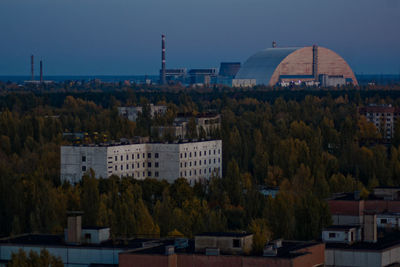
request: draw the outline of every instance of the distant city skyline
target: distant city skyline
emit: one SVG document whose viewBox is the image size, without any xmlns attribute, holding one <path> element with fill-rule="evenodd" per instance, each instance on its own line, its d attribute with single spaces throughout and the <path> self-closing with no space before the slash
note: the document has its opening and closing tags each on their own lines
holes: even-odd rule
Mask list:
<svg viewBox="0 0 400 267">
<path fill-rule="evenodd" d="M 0 75 L 30 75 L 30 54 L 35 55 L 35 72 L 39 75 L 39 62 L 42 58 L 44 65 L 44 75 L 157 75 L 161 66 L 161 34 L 166 34 L 167 57 L 167 68 L 202 68 L 219 67 L 220 62 L 243 62 L 255 52 L 271 46 L 273 40 L 280 46 L 309 46 L 315 44 L 332 49 L 344 58 L 356 73 L 400 74 L 400 0 L 334 0 L 249 0 L 245 1 L 233 0 L 205 0 L 201 1 L 183 0 L 139 0 L 135 1 L 123 0 L 35 0 L 3 0 L 0 4 L 0 31 L 3 37 L 0 43 Z"/>
</svg>

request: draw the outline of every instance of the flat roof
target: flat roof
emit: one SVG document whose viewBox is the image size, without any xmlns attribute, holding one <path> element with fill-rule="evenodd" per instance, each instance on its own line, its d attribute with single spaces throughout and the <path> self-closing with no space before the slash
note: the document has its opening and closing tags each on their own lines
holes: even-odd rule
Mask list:
<svg viewBox="0 0 400 267">
<path fill-rule="evenodd" d="M 195 235 L 197 236 L 201 236 L 214 237 L 244 237 L 252 235 L 252 233 L 244 233 L 226 232 L 207 232 L 199 234 Z"/>
<path fill-rule="evenodd" d="M 0 239 L 0 246 L 5 245 L 23 245 L 55 247 L 73 247 L 96 248 L 109 248 L 134 249 L 143 247 L 143 244 L 148 243 L 155 242 L 159 239 L 149 238 L 122 239 L 114 240 L 109 240 L 102 242 L 99 244 L 74 244 L 66 243 L 63 235 L 39 234 L 25 234 L 22 235 Z"/>
<path fill-rule="evenodd" d="M 272 258 L 295 258 L 304 255 L 308 254 L 308 252 L 295 252 L 301 249 L 321 244 L 321 242 L 313 242 L 291 241 L 282 241 L 282 247 L 277 249 L 277 256 L 264 256 L 261 254 L 238 254 L 226 253 L 219 251 L 221 256 L 225 255 L 241 257 L 249 257 Z M 174 245 L 174 240 L 166 240 L 157 246 L 129 251 L 122 252 L 125 254 L 128 254 L 165 255 L 166 246 Z M 192 238 L 192 240 L 188 240 L 188 247 L 184 248 L 176 248 L 175 246 L 174 252 L 177 254 L 186 254 L 205 255 L 205 252 L 195 252 L 195 242 Z"/>
<path fill-rule="evenodd" d="M 393 232 L 381 238 L 378 238 L 377 242 L 376 243 L 368 242 L 357 242 L 350 245 L 351 244 L 337 243 L 326 243 L 326 249 L 333 249 L 354 250 L 363 250 L 380 251 L 388 249 L 394 247 L 400 246 L 400 233 L 398 232 Z"/>
<path fill-rule="evenodd" d="M 322 230 L 324 231 L 326 230 L 327 231 L 335 231 L 333 230 L 341 231 L 350 230 L 356 228 L 360 228 L 360 226 L 352 225 L 334 225 L 326 227 Z"/>
</svg>

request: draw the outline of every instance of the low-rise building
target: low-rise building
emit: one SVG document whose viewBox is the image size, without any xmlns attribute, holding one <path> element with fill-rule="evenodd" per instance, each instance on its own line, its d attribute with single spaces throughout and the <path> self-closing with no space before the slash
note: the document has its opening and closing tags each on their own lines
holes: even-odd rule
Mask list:
<svg viewBox="0 0 400 267">
<path fill-rule="evenodd" d="M 150 128 L 154 136 L 158 136 L 159 138 L 166 137 L 170 137 L 174 139 L 183 139 L 188 138 L 190 120 L 194 120 L 195 126 L 195 132 L 198 137 L 209 138 L 211 137 L 213 133 L 221 128 L 221 115 L 212 113 L 203 113 L 195 116 L 184 114 L 178 114 L 171 126 L 154 126 Z"/>
<path fill-rule="evenodd" d="M 78 183 L 84 174 L 91 169 L 94 171 L 97 178 L 107 178 L 112 175 L 123 176 L 130 176 L 136 179 L 154 178 L 159 179 L 164 179 L 171 183 L 178 178 L 182 177 L 187 179 L 192 186 L 197 181 L 203 179 L 209 179 L 212 175 L 222 177 L 222 140 L 209 140 L 207 141 L 171 143 L 124 143 L 114 144 L 110 143 L 95 145 L 61 146 L 61 181 L 68 181 L 72 183 Z"/>
<path fill-rule="evenodd" d="M 118 111 L 120 116 L 124 117 L 131 121 L 135 122 L 138 118 L 139 114 L 143 112 L 143 107 L 138 106 L 140 107 L 118 107 Z M 165 114 L 166 110 L 167 110 L 167 106 L 150 104 L 149 107 L 150 116 L 153 117 L 157 115 L 160 115 Z"/>
<path fill-rule="evenodd" d="M 65 267 L 119 266 L 118 257 L 119 253 L 129 250 L 151 246 L 159 243 L 159 239 L 110 239 L 110 228 L 104 227 L 81 227 L 81 213 L 71 213 L 68 218 L 68 227 L 65 231 L 65 235 L 41 234 L 27 234 L 0 239 L 0 267 L 6 267 L 11 258 L 13 253 L 17 253 L 21 248 L 27 255 L 31 251 L 39 253 L 42 249 L 46 249 L 52 256 L 60 257 Z"/>
<path fill-rule="evenodd" d="M 324 266 L 324 250 L 325 246 L 323 243 L 313 242 L 283 241 L 274 242 L 273 246 L 267 246 L 263 254 L 254 254 L 250 251 L 253 235 L 244 233 L 240 234 L 236 233 L 206 233 L 195 237 L 195 240 L 189 240 L 186 246 L 176 246 L 174 241 L 162 242 L 157 246 L 129 251 L 119 254 L 119 266 L 124 267 L 146 267 L 150 266 L 159 267 L 184 267 L 188 266 L 205 267 L 218 267 L 222 266 L 237 267 L 257 267 L 266 266 L 273 267 L 277 266 L 281 267 L 320 266 Z"/>
</svg>

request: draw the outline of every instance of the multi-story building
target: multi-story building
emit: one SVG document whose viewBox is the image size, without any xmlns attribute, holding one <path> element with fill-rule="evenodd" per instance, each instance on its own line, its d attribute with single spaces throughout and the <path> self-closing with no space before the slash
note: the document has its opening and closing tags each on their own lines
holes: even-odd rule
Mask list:
<svg viewBox="0 0 400 267">
<path fill-rule="evenodd" d="M 119 115 L 127 118 L 131 121 L 136 121 L 137 118 L 139 114 L 143 112 L 143 107 L 118 107 Z M 162 105 L 158 105 L 150 104 L 150 114 L 152 118 L 158 114 L 163 114 L 166 112 L 167 108 L 167 106 Z"/>
<path fill-rule="evenodd" d="M 170 143 L 140 143 L 132 144 L 128 143 L 91 145 L 69 146 L 61 146 L 61 180 L 73 183 L 79 182 L 84 174 L 91 168 L 95 173 L 96 177 L 108 178 L 112 175 L 123 176 L 130 176 L 136 179 L 154 178 L 159 179 L 164 179 L 171 182 L 181 177 L 186 178 L 192 186 L 196 181 L 203 179 L 208 179 L 212 176 L 222 176 L 222 140 L 211 140 L 209 141 Z"/>
<path fill-rule="evenodd" d="M 400 114 L 400 108 L 395 108 L 390 105 L 380 105 L 372 104 L 365 107 L 359 107 L 359 114 L 365 116 L 368 121 L 374 124 L 381 134 L 382 138 L 389 139 L 393 137 L 395 126 L 396 121 Z"/>
</svg>

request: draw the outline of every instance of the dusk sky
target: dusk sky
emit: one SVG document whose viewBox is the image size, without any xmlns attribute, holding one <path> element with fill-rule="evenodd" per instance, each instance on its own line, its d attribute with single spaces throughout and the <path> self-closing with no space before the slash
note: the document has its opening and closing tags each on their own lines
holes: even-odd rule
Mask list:
<svg viewBox="0 0 400 267">
<path fill-rule="evenodd" d="M 157 74 L 160 67 L 160 34 L 165 33 L 167 37 L 167 68 L 199 68 L 218 67 L 221 61 L 244 61 L 255 52 L 271 46 L 272 41 L 276 40 L 279 46 L 305 46 L 316 44 L 332 49 L 344 58 L 356 73 L 387 73 L 400 74 L 400 0 L 204 0 L 200 1 L 186 0 L 0 0 L 0 75 L 30 75 L 30 55 L 35 54 L 37 70 L 40 57 L 44 60 L 46 75 L 124 75 Z"/>
</svg>

